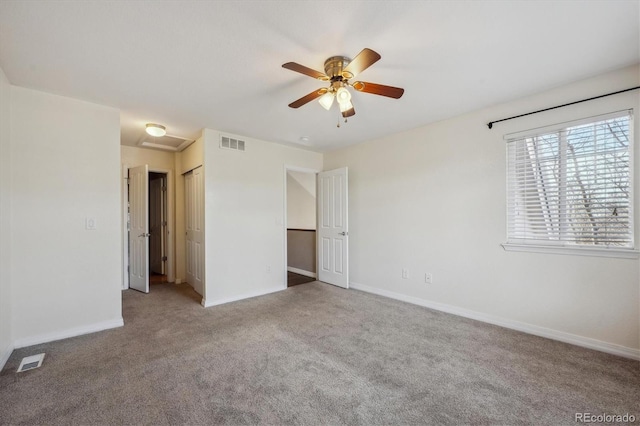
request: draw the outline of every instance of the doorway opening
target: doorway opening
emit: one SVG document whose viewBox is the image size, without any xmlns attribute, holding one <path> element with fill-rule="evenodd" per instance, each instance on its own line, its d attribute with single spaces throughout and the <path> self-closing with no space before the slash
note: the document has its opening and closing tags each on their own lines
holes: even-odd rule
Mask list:
<svg viewBox="0 0 640 426">
<path fill-rule="evenodd" d="M 301 280 L 299 276 L 292 276 L 291 272 L 309 278 L 309 281 L 318 281 L 349 289 L 349 245 L 348 194 L 348 171 L 347 167 L 324 171 L 285 166 L 284 171 L 284 226 L 285 230 L 284 253 L 284 275 L 292 278 L 291 285 L 298 285 L 294 280 Z M 290 287 L 288 280 L 284 279 L 284 288 Z"/>
<path fill-rule="evenodd" d="M 167 266 L 168 256 L 167 244 L 168 240 L 167 226 L 168 222 L 167 217 L 167 173 L 150 171 L 148 174 L 149 194 L 148 201 L 149 209 L 148 213 L 149 233 L 149 281 L 150 285 L 168 282 L 168 270 Z"/>
<path fill-rule="evenodd" d="M 175 203 L 174 199 L 173 176 L 172 170 L 150 169 L 147 164 L 129 168 L 126 164 L 123 168 L 124 175 L 123 198 L 125 228 L 124 226 L 123 262 L 124 266 L 123 289 L 132 289 L 148 293 L 150 284 L 175 282 L 174 257 L 173 207 Z"/>
<path fill-rule="evenodd" d="M 316 271 L 316 228 L 317 224 L 316 215 L 316 173 L 311 171 L 286 169 L 286 246 L 287 250 L 286 255 L 287 287 L 303 284 L 315 281 L 317 276 Z"/>
</svg>

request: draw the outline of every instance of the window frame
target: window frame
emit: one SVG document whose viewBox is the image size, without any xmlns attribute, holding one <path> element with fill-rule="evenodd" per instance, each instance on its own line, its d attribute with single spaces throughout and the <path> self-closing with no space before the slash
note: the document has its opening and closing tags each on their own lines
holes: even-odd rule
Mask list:
<svg viewBox="0 0 640 426">
<path fill-rule="evenodd" d="M 633 107 L 608 113 L 597 115 L 513 133 L 505 134 L 503 138 L 506 142 L 505 149 L 506 178 L 505 233 L 507 240 L 500 245 L 507 251 L 544 253 L 566 255 L 576 255 L 621 258 L 630 258 L 634 259 L 640 257 L 640 252 L 637 248 L 635 213 L 634 205 L 635 201 L 635 163 L 634 159 L 635 143 L 634 112 Z M 565 129 L 615 118 L 629 115 L 629 180 L 630 190 L 629 215 L 631 240 L 631 247 L 624 247 L 608 245 L 578 245 L 574 243 L 562 241 L 555 241 L 533 240 L 529 242 L 523 239 L 509 238 L 509 224 L 510 210 L 509 201 L 510 179 L 515 178 L 510 173 L 509 143 L 513 143 L 517 140 L 549 133 L 561 132 Z M 565 173 L 559 179 L 566 179 Z"/>
</svg>

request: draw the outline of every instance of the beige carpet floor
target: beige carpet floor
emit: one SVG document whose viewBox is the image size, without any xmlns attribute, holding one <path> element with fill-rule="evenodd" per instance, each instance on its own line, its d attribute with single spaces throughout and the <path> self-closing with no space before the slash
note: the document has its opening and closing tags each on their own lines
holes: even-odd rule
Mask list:
<svg viewBox="0 0 640 426">
<path fill-rule="evenodd" d="M 353 290 L 344 290 L 315 281 L 269 295 L 206 309 L 199 306 L 199 297 L 186 285 L 159 284 L 147 295 L 128 290 L 123 293 L 123 313 L 126 325 L 121 328 L 16 350 L 0 375 L 0 424 L 57 425 L 196 424 L 351 424 L 355 425 L 420 424 L 539 424 L 544 425 L 575 424 L 575 413 L 634 414 L 640 420 L 640 362 L 634 361 L 525 334 Z M 47 353 L 43 367 L 24 373 L 14 373 L 22 357 L 41 352 Z"/>
</svg>

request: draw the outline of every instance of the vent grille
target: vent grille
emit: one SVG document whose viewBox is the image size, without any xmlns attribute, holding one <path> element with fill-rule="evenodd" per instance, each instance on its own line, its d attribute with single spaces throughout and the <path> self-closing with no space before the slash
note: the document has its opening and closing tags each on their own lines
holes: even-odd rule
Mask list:
<svg viewBox="0 0 640 426">
<path fill-rule="evenodd" d="M 232 138 L 224 136 L 221 136 L 220 143 L 220 148 L 224 149 L 228 149 L 240 151 L 245 151 L 245 141 Z"/>
<path fill-rule="evenodd" d="M 23 358 L 17 371 L 18 372 L 23 372 L 40 367 L 46 354 L 44 353 L 39 354 Z"/>
</svg>

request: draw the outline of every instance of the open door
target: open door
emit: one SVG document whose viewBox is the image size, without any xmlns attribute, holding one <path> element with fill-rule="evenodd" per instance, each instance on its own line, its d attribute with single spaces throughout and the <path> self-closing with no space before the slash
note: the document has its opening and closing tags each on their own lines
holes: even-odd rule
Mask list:
<svg viewBox="0 0 640 426">
<path fill-rule="evenodd" d="M 330 171 L 318 173 L 318 233 L 317 237 L 318 269 L 318 280 L 345 288 L 349 288 L 348 237 L 348 172 L 346 167 Z"/>
<path fill-rule="evenodd" d="M 130 214 L 129 243 L 129 253 L 130 257 L 129 270 L 129 287 L 145 293 L 149 293 L 149 263 L 148 265 L 149 249 L 148 200 L 149 200 L 148 179 L 148 166 L 144 165 L 129 169 L 129 210 Z"/>
</svg>

